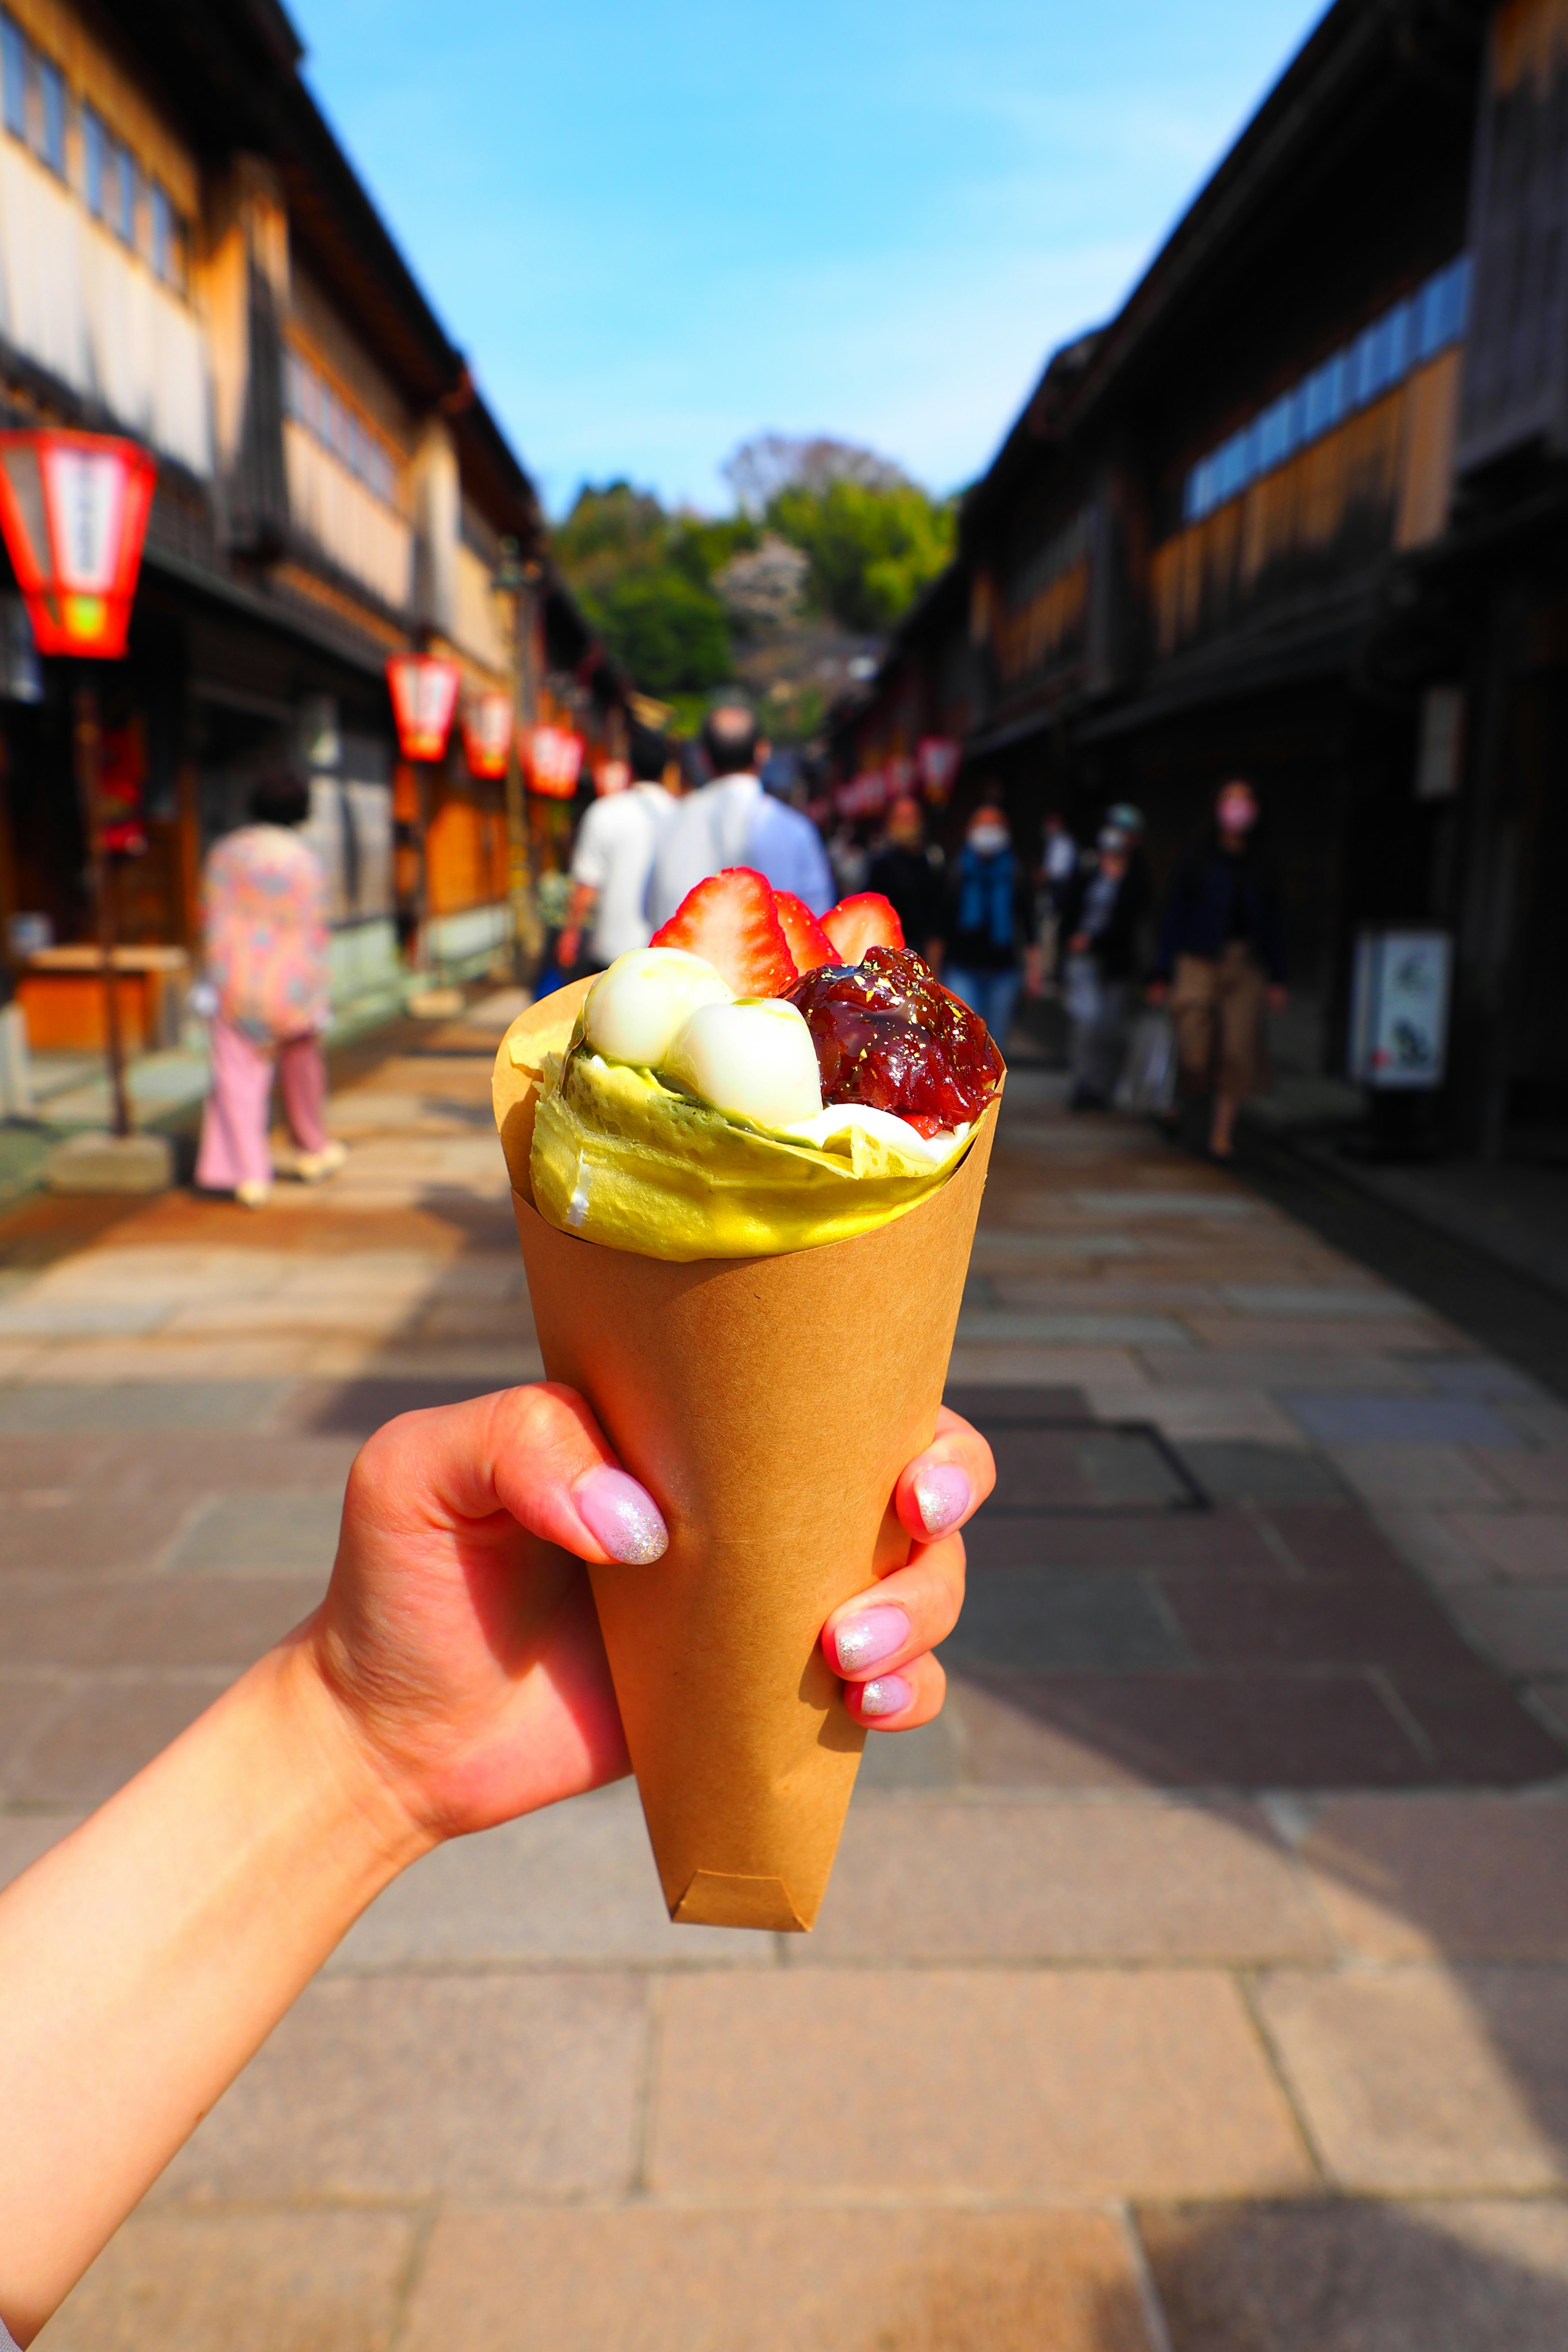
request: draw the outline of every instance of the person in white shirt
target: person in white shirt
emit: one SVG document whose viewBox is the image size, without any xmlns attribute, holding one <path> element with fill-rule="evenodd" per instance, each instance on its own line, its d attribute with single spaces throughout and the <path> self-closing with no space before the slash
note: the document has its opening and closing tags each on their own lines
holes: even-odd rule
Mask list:
<svg viewBox="0 0 1568 2352">
<path fill-rule="evenodd" d="M 793 892 L 817 916 L 831 908 L 837 894 L 819 834 L 808 817 L 764 790 L 757 772 L 769 756 L 753 713 L 739 696 L 726 694 L 710 709 L 700 739 L 715 780 L 684 798 L 662 833 L 655 853 L 646 909 L 655 929 L 669 919 L 696 883 L 730 866 L 745 866 L 761 872 L 774 889 Z"/>
<path fill-rule="evenodd" d="M 619 955 L 647 945 L 653 928 L 645 912 L 645 899 L 658 843 L 678 803 L 662 782 L 670 756 L 665 737 L 634 722 L 629 751 L 633 781 L 629 788 L 593 803 L 579 828 L 571 871 L 575 887 L 567 925 L 558 941 L 557 962 L 564 974 L 575 968 L 604 969 Z"/>
</svg>

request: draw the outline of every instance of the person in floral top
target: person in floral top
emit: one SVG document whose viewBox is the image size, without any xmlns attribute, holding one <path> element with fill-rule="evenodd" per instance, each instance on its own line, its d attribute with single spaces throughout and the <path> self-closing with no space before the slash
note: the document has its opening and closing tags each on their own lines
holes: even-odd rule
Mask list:
<svg viewBox="0 0 1568 2352">
<path fill-rule="evenodd" d="M 205 1189 L 231 1192 L 246 1207 L 260 1208 L 268 1199 L 273 1173 L 268 1139 L 271 1090 L 277 1076 L 284 1115 L 298 1150 L 297 1173 L 316 1181 L 342 1165 L 344 1148 L 328 1137 L 323 1122 L 327 1079 L 320 1038 L 331 1013 L 327 878 L 316 856 L 296 831 L 310 814 L 309 789 L 292 776 L 282 774 L 262 780 L 251 795 L 252 823 L 221 838 L 208 855 L 204 877 L 204 921 L 213 1082 L 204 1116 L 195 1181 Z"/>
</svg>

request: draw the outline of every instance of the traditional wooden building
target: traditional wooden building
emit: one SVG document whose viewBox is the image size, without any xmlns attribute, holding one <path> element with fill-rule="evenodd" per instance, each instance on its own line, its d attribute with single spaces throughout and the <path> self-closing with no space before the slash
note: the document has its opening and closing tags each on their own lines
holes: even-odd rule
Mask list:
<svg viewBox="0 0 1568 2352">
<path fill-rule="evenodd" d="M 0 12 L 0 423 L 79 425 L 140 438 L 160 468 L 127 661 L 102 667 L 108 760 L 140 793 L 148 853 L 119 866 L 120 930 L 151 974 L 132 1019 L 153 1034 L 178 1020 L 178 975 L 195 936 L 199 862 L 212 837 L 239 818 L 257 772 L 286 757 L 312 776 L 314 835 L 333 878 L 341 993 L 370 992 L 396 979 L 400 905 L 405 945 L 451 971 L 478 968 L 508 937 L 502 786 L 469 774 L 458 728 L 445 768 L 418 793 L 398 761 L 384 667 L 389 653 L 417 646 L 457 659 L 469 694 L 512 690 L 514 602 L 493 585 L 503 539 L 515 539 L 536 583 L 524 593 L 521 670 L 533 717 L 570 716 L 594 742 L 615 735 L 616 683 L 551 567 L 536 492 L 300 78 L 300 42 L 277 0 L 142 0 L 131 10 L 84 0 L 7 0 Z M 88 1042 L 99 1017 L 97 992 L 72 979 L 72 948 L 89 929 L 62 666 L 37 662 L 15 594 L 0 605 L 0 937 L 37 1043 Z"/>
<path fill-rule="evenodd" d="M 1568 0 L 1337 0 L 1112 320 L 1058 353 L 964 509 L 957 560 L 900 628 L 868 699 L 840 716 L 836 752 L 846 774 L 910 751 L 921 733 L 955 734 L 966 751 L 955 814 L 990 776 L 1005 784 L 1022 838 L 1055 806 L 1085 831 L 1113 800 L 1145 808 L 1156 866 L 1167 872 L 1226 774 L 1249 773 L 1260 787 L 1288 899 L 1300 1055 L 1329 1073 L 1342 1069 L 1353 940 L 1363 924 L 1415 918 L 1447 928 L 1457 945 L 1457 993 L 1446 1120 L 1454 1141 L 1489 1152 L 1568 1114 L 1568 932 L 1554 910 L 1568 834 Z"/>
</svg>

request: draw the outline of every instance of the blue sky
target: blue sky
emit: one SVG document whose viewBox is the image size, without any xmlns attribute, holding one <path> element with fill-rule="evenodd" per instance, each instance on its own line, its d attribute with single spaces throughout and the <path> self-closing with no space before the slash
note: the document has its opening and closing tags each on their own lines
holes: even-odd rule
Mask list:
<svg viewBox="0 0 1568 2352">
<path fill-rule="evenodd" d="M 984 467 L 1053 346 L 1112 310 L 1322 9 L 1312 0 L 292 0 L 312 87 L 555 513 L 584 479 L 630 478 L 712 511 L 731 502 L 718 469 L 735 444 L 757 431 L 828 432 L 873 446 L 942 491 Z"/>
</svg>

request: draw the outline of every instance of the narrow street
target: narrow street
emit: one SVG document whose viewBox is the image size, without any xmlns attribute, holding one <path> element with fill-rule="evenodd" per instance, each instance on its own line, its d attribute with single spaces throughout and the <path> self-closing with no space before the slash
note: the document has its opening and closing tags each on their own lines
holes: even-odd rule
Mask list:
<svg viewBox="0 0 1568 2352">
<path fill-rule="evenodd" d="M 829 1899 L 810 1940 L 668 1927 L 629 1786 L 436 1853 L 374 1906 L 41 2337 L 53 2352 L 1247 2352 L 1258 2343 L 1315 2352 L 1347 2307 L 1376 2352 L 1551 2351 L 1567 2339 L 1568 2093 L 1568 1410 L 1223 1172 L 1179 1156 L 1135 1123 L 1064 1116 L 1059 1078 L 1023 1066 L 1013 1076 L 949 1391 L 992 1435 L 1002 1484 L 971 1538 L 971 1601 L 946 1654 L 953 1690 L 939 1724 L 870 1745 Z M 0 1878 L 17 1871 L 142 1763 L 313 1601 L 331 1559 L 342 1483 L 358 1441 L 388 1414 L 539 1374 L 489 1096 L 489 1057 L 512 1005 L 497 997 L 447 1027 L 407 1024 L 359 1050 L 331 1110 L 350 1166 L 323 1191 L 283 1184 L 262 1213 L 174 1192 L 147 1204 L 26 1200 L 0 1226 Z"/>
</svg>

